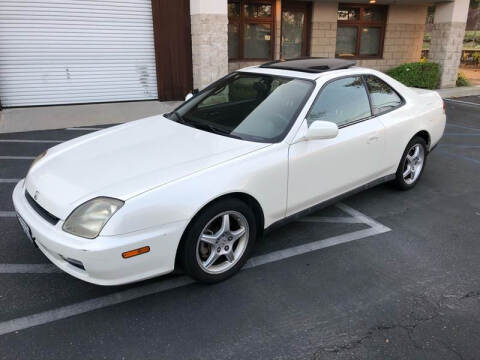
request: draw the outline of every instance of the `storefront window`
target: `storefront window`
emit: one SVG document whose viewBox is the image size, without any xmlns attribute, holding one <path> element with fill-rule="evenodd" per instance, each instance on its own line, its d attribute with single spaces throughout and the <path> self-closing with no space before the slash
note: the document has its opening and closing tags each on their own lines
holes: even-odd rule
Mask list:
<svg viewBox="0 0 480 360">
<path fill-rule="evenodd" d="M 229 20 L 228 35 L 228 54 L 230 60 L 240 60 L 244 59 L 253 60 L 268 60 L 273 58 L 273 54 L 274 38 L 273 34 L 274 30 L 274 10 L 273 1 L 269 0 L 229 0 L 228 7 L 228 16 Z"/>
<path fill-rule="evenodd" d="M 387 7 L 375 5 L 350 5 L 348 6 L 340 5 L 338 10 L 337 17 L 338 22 L 337 31 L 336 56 L 341 57 L 366 59 L 371 58 L 381 58 L 383 51 L 383 42 L 385 31 L 387 12 Z"/>
</svg>

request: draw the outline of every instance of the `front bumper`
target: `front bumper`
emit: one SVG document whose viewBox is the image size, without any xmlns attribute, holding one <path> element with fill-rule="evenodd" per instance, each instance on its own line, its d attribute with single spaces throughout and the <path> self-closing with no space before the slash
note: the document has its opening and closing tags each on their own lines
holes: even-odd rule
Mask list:
<svg viewBox="0 0 480 360">
<path fill-rule="evenodd" d="M 187 220 L 163 225 L 158 227 L 116 236 L 99 236 L 92 240 L 86 239 L 69 234 L 62 230 L 63 223 L 62 219 L 55 225 L 50 224 L 39 215 L 30 205 L 27 201 L 24 194 L 24 179 L 16 185 L 12 196 L 15 210 L 30 228 L 32 237 L 39 248 L 48 259 L 61 269 L 71 275 L 85 281 L 100 285 L 119 285 L 138 281 L 168 273 L 174 270 L 176 251 L 183 232 L 187 225 Z M 150 246 L 150 252 L 145 254 L 126 259 L 122 258 L 122 253 L 146 246 Z"/>
</svg>

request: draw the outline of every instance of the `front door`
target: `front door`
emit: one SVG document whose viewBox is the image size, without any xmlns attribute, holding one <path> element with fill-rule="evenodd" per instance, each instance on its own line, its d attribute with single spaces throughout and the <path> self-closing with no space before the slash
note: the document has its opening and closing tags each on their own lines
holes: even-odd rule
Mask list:
<svg viewBox="0 0 480 360">
<path fill-rule="evenodd" d="M 310 22 L 311 3 L 298 1 L 299 2 L 286 2 L 282 3 L 281 36 L 281 58 L 288 59 L 309 56 L 308 41 L 308 34 Z"/>
<path fill-rule="evenodd" d="M 386 171 L 384 126 L 378 119 L 372 116 L 369 100 L 362 78 L 358 75 L 335 80 L 324 87 L 314 103 L 306 120 L 309 124 L 316 120 L 336 122 L 340 129 L 337 137 L 332 139 L 301 141 L 291 145 L 289 152 L 288 198 L 287 215 L 293 214 L 347 192 L 370 182 L 380 177 Z"/>
</svg>

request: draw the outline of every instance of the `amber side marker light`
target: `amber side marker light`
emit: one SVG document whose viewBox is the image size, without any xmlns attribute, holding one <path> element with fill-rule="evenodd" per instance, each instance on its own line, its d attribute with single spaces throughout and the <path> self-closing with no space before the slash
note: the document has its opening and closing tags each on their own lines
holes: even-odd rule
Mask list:
<svg viewBox="0 0 480 360">
<path fill-rule="evenodd" d="M 150 251 L 150 247 L 148 246 L 146 246 L 141 248 L 132 250 L 122 253 L 122 257 L 125 259 L 140 255 L 147 253 Z"/>
</svg>

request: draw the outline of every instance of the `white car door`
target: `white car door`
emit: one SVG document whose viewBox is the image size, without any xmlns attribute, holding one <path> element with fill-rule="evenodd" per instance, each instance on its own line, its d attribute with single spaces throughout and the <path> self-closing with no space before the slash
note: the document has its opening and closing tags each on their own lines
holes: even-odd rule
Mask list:
<svg viewBox="0 0 480 360">
<path fill-rule="evenodd" d="M 316 120 L 335 122 L 339 127 L 339 132 L 337 138 L 329 139 L 300 141 L 292 144 L 289 150 L 289 166 L 287 216 L 310 207 L 356 188 L 378 178 L 385 170 L 384 149 L 385 145 L 384 126 L 379 120 L 372 116 L 370 102 L 362 76 L 351 76 L 335 79 L 323 87 L 312 106 L 306 119 L 307 126 Z"/>
</svg>

